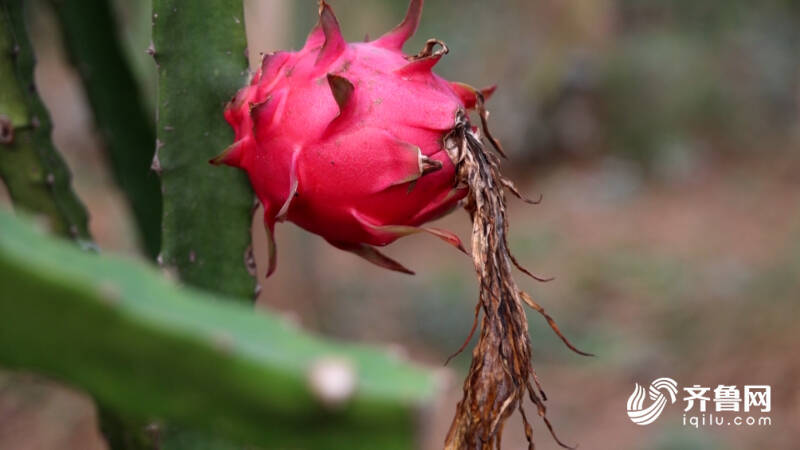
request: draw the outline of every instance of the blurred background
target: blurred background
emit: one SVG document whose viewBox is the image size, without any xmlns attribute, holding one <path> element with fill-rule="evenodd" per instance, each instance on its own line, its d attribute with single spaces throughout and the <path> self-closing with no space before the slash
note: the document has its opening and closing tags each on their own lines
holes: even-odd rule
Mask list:
<svg viewBox="0 0 800 450">
<path fill-rule="evenodd" d="M 715 449 L 796 448 L 800 435 L 800 360 L 797 356 L 800 285 L 800 5 L 797 1 L 691 0 L 508 0 L 500 2 L 428 0 L 420 29 L 405 50 L 414 54 L 430 36 L 444 40 L 452 50 L 437 67 L 438 74 L 477 86 L 498 83 L 499 89 L 489 103 L 493 129 L 510 154 L 504 168 L 529 197 L 544 196 L 539 207 L 510 200 L 511 245 L 519 259 L 534 272 L 557 277 L 550 283 L 537 283 L 520 275 L 517 280 L 547 309 L 577 346 L 598 355 L 589 359 L 568 351 L 536 313 L 529 314 L 536 368 L 549 398 L 549 416 L 563 441 L 591 449 Z M 414 278 L 378 269 L 287 223 L 278 226 L 279 268 L 263 286 L 257 307 L 278 311 L 308 329 L 333 337 L 390 346 L 409 358 L 438 368 L 461 344 L 471 328 L 477 293 L 471 261 L 433 238 L 418 235 L 387 247 L 386 252 L 417 272 Z M 39 88 L 53 115 L 55 141 L 73 171 L 75 187 L 90 211 L 92 232 L 103 250 L 136 254 L 137 244 L 129 212 L 111 177 L 78 78 L 67 62 L 53 18 L 43 6 L 32 20 Z M 645 385 L 657 377 L 672 377 L 681 385 L 772 385 L 772 426 L 694 428 L 681 425 L 682 402 L 672 406 L 653 424 L 642 428 L 629 422 L 624 408 L 636 382 Z M 74 448 L 100 448 L 89 401 L 57 390 L 36 406 L 26 406 L 0 392 L 1 435 L 25 449 L 26 436 L 35 432 L 77 439 Z M 246 0 L 250 61 L 259 61 L 258 52 L 300 47 L 316 18 L 316 0 Z M 331 0 L 348 41 L 379 36 L 403 18 L 406 0 Z M 119 30 L 146 97 L 154 99 L 155 68 L 145 51 L 150 41 L 150 2 L 117 0 Z M 461 392 L 461 381 L 471 358 L 469 349 L 452 361 L 448 399 L 430 427 L 428 448 L 440 447 Z M 524 448 L 524 435 L 519 418 L 511 418 L 504 434 L 504 449 Z M 468 216 L 459 210 L 436 225 L 469 236 Z M 558 448 L 540 422 L 534 421 L 537 445 L 544 449 Z M 253 232 L 259 263 L 266 257 L 264 229 L 256 222 Z M 77 412 L 73 422 L 55 420 L 55 407 Z M 9 202 L 0 185 L 0 202 Z"/>
</svg>

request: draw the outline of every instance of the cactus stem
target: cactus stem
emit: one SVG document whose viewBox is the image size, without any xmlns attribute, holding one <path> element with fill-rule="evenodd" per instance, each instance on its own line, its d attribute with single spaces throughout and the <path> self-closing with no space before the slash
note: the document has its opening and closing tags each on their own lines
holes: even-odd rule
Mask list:
<svg viewBox="0 0 800 450">
<path fill-rule="evenodd" d="M 102 407 L 122 417 L 159 424 L 177 423 L 254 446 L 314 449 L 330 448 L 331 441 L 347 449 L 413 448 L 418 407 L 432 403 L 439 392 L 433 374 L 379 351 L 355 345 L 342 345 L 307 335 L 289 321 L 264 311 L 254 315 L 251 306 L 169 282 L 150 266 L 125 258 L 88 253 L 36 230 L 30 223 L 0 210 L 0 285 L 13 301 L 0 301 L 0 360 L 6 368 L 31 370 L 57 378 L 90 392 Z M 170 431 L 177 437 L 186 437 L 186 428 Z M 311 430 L 309 420 L 323 415 L 331 420 L 315 421 Z"/>
<path fill-rule="evenodd" d="M 153 39 L 151 47 L 158 71 L 158 108 L 156 133 L 157 169 L 164 195 L 162 255 L 173 266 L 176 274 L 186 283 L 250 301 L 255 283 L 243 262 L 243 255 L 250 242 L 251 217 L 249 213 L 253 195 L 245 174 L 229 169 L 214 168 L 206 164 L 218 148 L 224 148 L 232 140 L 232 132 L 223 119 L 221 106 L 244 81 L 242 73 L 247 67 L 247 60 L 242 57 L 245 46 L 244 25 L 230 19 L 242 15 L 243 7 L 241 0 L 200 0 L 189 2 L 174 0 L 153 0 Z"/>
<path fill-rule="evenodd" d="M 37 93 L 34 78 L 35 58 L 28 37 L 24 19 L 25 2 L 21 0 L 8 0 L 0 3 L 0 88 L 3 92 L 0 110 L 0 175 L 16 208 L 46 217 L 52 231 L 85 244 L 87 248 L 91 248 L 86 210 L 72 189 L 68 168 L 52 144 L 49 114 Z"/>
</svg>

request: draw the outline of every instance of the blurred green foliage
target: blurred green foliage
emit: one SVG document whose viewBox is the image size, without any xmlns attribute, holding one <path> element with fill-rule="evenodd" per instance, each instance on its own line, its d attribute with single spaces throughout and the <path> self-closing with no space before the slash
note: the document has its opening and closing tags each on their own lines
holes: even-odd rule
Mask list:
<svg viewBox="0 0 800 450">
<path fill-rule="evenodd" d="M 156 139 L 153 127 L 152 114 L 145 111 L 148 104 L 144 99 L 117 34 L 116 20 L 110 0 L 85 0 L 78 2 L 49 1 L 57 15 L 65 46 L 72 62 L 81 79 L 93 112 L 94 120 L 101 135 L 115 180 L 123 192 L 130 207 L 139 232 L 138 236 L 145 254 L 154 260 L 161 248 L 161 231 L 162 201 L 158 178 L 151 168 Z"/>
<path fill-rule="evenodd" d="M 436 395 L 436 381 L 431 373 L 365 347 L 341 345 L 305 334 L 282 320 L 226 298 L 178 286 L 150 266 L 122 258 L 87 253 L 43 233 L 29 223 L 0 210 L 0 282 L 5 290 L 0 306 L 0 360 L 6 367 L 40 371 L 85 389 L 104 405 L 129 416 L 188 425 L 254 444 L 312 449 L 343 445 L 349 448 L 412 448 L 418 410 Z M 355 390 L 339 404 L 331 404 L 310 377 L 318 363 L 336 358 L 351 369 Z M 171 436 L 178 441 L 192 438 L 180 432 Z"/>
<path fill-rule="evenodd" d="M 688 0 L 643 2 L 626 0 L 618 2 L 618 33 L 615 46 L 601 66 L 596 89 L 603 109 L 607 110 L 607 151 L 618 152 L 646 164 L 658 162 L 660 153 L 681 150 L 675 146 L 688 145 L 693 152 L 708 150 L 724 152 L 760 149 L 764 141 L 780 146 L 791 138 L 791 127 L 798 118 L 796 95 L 800 78 L 800 66 L 797 61 L 800 44 L 800 7 L 793 1 L 770 1 L 766 2 L 732 1 L 693 2 Z"/>
<path fill-rule="evenodd" d="M 0 175 L 17 207 L 24 211 L 36 214 L 56 233 L 73 239 L 86 248 L 94 247 L 89 232 L 86 208 L 73 190 L 70 171 L 55 148 L 50 138 L 52 127 L 49 113 L 38 94 L 34 78 L 35 57 L 29 38 L 25 20 L 26 3 L 21 0 L 4 0 L 0 5 L 0 57 L 2 64 L 0 71 L 0 114 L 5 142 L 0 143 Z"/>
</svg>

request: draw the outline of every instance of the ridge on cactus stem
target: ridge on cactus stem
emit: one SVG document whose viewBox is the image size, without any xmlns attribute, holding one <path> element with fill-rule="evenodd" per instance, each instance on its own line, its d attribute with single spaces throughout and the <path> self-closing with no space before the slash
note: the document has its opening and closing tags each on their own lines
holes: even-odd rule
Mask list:
<svg viewBox="0 0 800 450">
<path fill-rule="evenodd" d="M 268 275 L 275 270 L 276 254 L 273 234 L 276 223 L 288 220 L 322 237 L 336 247 L 354 253 L 382 267 L 406 273 L 412 272 L 375 249 L 408 234 L 427 232 L 464 251 L 459 238 L 450 232 L 422 226 L 452 211 L 467 192 L 467 187 L 456 183 L 455 168 L 444 148 L 443 137 L 453 129 L 458 111 L 474 108 L 479 92 L 488 97 L 494 89 L 478 91 L 462 83 L 449 82 L 431 71 L 447 50 L 444 46 L 434 53 L 432 42 L 428 52 L 410 56 L 401 53 L 403 44 L 414 34 L 421 16 L 423 1 L 413 0 L 403 23 L 372 42 L 346 43 L 330 5 L 320 2 L 320 19 L 300 51 L 265 54 L 260 68 L 253 74 L 250 84 L 239 91 L 225 108 L 225 117 L 235 132 L 235 143 L 210 162 L 244 168 L 263 206 L 270 250 Z"/>
<path fill-rule="evenodd" d="M 270 250 L 268 275 L 275 270 L 274 226 L 285 219 L 321 236 L 338 248 L 354 253 L 377 265 L 405 273 L 413 272 L 375 249 L 407 235 L 426 231 L 466 253 L 460 239 L 451 232 L 424 225 L 463 205 L 472 220 L 471 255 L 481 290 L 473 327 L 460 353 L 477 328 L 479 312 L 484 312 L 479 337 L 458 407 L 445 442 L 445 449 L 499 449 L 504 423 L 516 409 L 520 412 L 529 448 L 533 448 L 533 432 L 522 405 L 528 397 L 557 443 L 566 447 L 556 436 L 546 414 L 545 395 L 534 372 L 525 305 L 537 311 L 570 349 L 586 356 L 565 338 L 554 321 L 536 301 L 518 286 L 512 274 L 515 268 L 540 281 L 550 281 L 525 270 L 511 253 L 509 245 L 505 191 L 531 204 L 501 172 L 499 163 L 505 152 L 488 127 L 488 112 L 483 105 L 496 88 L 476 89 L 464 83 L 446 81 L 432 70 L 449 49 L 444 43 L 431 38 L 419 53 L 405 56 L 401 47 L 416 31 L 422 12 L 423 0 L 411 0 L 404 22 L 374 41 L 347 44 L 329 4 L 320 1 L 319 20 L 300 51 L 267 54 L 248 85 L 238 92 L 225 109 L 225 118 L 235 131 L 235 142 L 212 162 L 245 169 L 264 210 Z M 479 117 L 480 129 L 470 123 L 470 112 Z"/>
</svg>

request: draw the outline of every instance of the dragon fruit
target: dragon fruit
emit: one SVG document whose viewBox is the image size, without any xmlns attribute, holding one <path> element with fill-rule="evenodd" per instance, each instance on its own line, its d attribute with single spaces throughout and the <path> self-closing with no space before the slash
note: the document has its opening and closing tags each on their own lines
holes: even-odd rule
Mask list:
<svg viewBox="0 0 800 450">
<path fill-rule="evenodd" d="M 446 81 L 431 71 L 447 50 L 445 44 L 431 39 L 417 55 L 404 56 L 401 46 L 415 33 L 420 18 L 423 0 L 411 0 L 406 17 L 399 26 L 374 41 L 346 44 L 330 6 L 321 0 L 318 23 L 299 52 L 279 52 L 266 56 L 248 86 L 240 90 L 226 108 L 225 117 L 235 131 L 235 143 L 210 162 L 244 168 L 263 206 L 270 245 L 269 274 L 275 270 L 274 223 L 288 220 L 326 239 L 334 246 L 357 254 L 378 265 L 405 273 L 411 271 L 375 250 L 405 235 L 426 231 L 463 250 L 460 240 L 452 232 L 424 226 L 462 204 L 472 220 L 472 256 L 480 291 L 471 332 L 457 353 L 464 349 L 477 328 L 482 310 L 481 329 L 463 392 L 445 442 L 445 449 L 499 448 L 504 424 L 516 408 L 520 411 L 529 448 L 533 448 L 533 430 L 523 410 L 524 398 L 530 398 L 556 442 L 563 446 L 546 415 L 545 396 L 532 367 L 532 353 L 524 304 L 538 312 L 568 347 L 586 356 L 566 339 L 550 315 L 515 283 L 513 267 L 540 281 L 549 281 L 523 268 L 509 249 L 505 191 L 532 204 L 500 170 L 501 144 L 490 134 L 484 101 L 495 89 L 476 90 L 468 85 Z M 470 109 L 480 117 L 480 129 L 470 124 Z M 485 145 L 482 134 L 495 151 Z"/>
<path fill-rule="evenodd" d="M 447 81 L 431 71 L 448 49 L 443 43 L 431 39 L 418 55 L 406 56 L 401 47 L 416 31 L 422 12 L 423 0 L 411 0 L 404 22 L 376 40 L 360 43 L 346 43 L 329 4 L 320 1 L 318 22 L 300 51 L 267 54 L 249 83 L 236 94 L 223 113 L 235 132 L 235 142 L 211 162 L 245 169 L 264 210 L 270 250 L 268 275 L 274 271 L 276 259 L 274 239 L 274 223 L 288 220 L 322 237 L 338 248 L 352 252 L 380 266 L 407 273 L 413 272 L 374 249 L 404 236 L 425 230 L 464 251 L 459 238 L 447 231 L 422 225 L 449 213 L 468 192 L 467 186 L 456 182 L 455 166 L 445 148 L 444 137 L 454 129 L 457 115 L 476 107 L 476 101 L 489 96 L 494 88 L 479 91 L 465 84 Z"/>
</svg>

